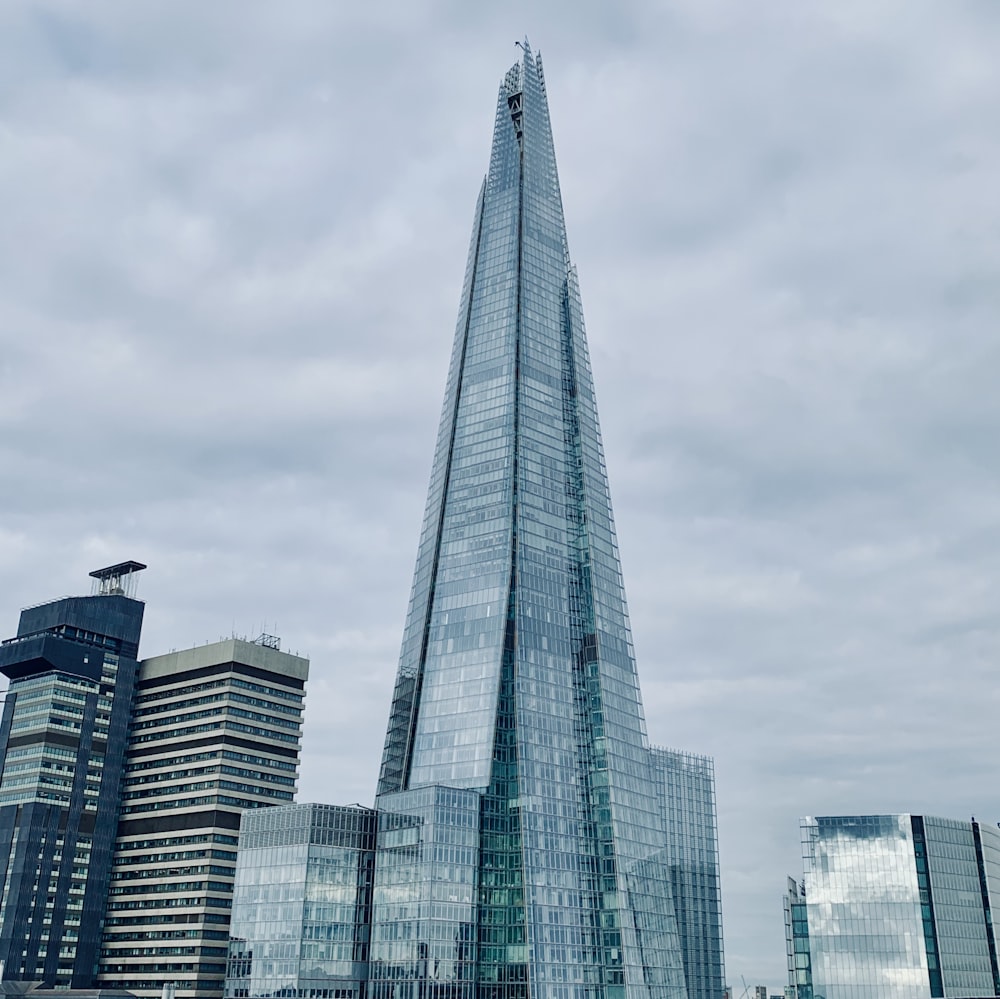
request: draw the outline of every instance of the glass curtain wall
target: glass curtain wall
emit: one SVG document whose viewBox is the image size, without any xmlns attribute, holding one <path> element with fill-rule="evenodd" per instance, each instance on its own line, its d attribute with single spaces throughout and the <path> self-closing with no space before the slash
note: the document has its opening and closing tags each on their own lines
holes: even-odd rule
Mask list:
<svg viewBox="0 0 1000 999">
<path fill-rule="evenodd" d="M 981 997 L 1000 994 L 993 917 L 1000 849 L 1000 832 L 994 827 L 968 821 L 905 814 L 808 818 L 802 821 L 805 873 L 801 892 L 792 881 L 787 910 L 791 928 L 790 968 L 800 999 L 932 999 L 936 997 Z"/>
<path fill-rule="evenodd" d="M 471 790 L 437 786 L 380 796 L 378 820 L 378 856 L 372 908 L 371 989 L 372 999 L 473 999 L 475 987 L 477 852 L 480 796 Z"/>
<path fill-rule="evenodd" d="M 685 752 L 654 747 L 649 751 L 655 774 L 659 782 L 664 824 L 667 835 L 666 852 L 681 944 L 688 999 L 715 999 L 725 991 L 720 873 L 715 800 L 714 764 L 711 758 Z"/>
<path fill-rule="evenodd" d="M 908 815 L 827 817 L 804 820 L 802 827 L 805 868 L 804 878 L 814 995 L 831 999 L 858 999 L 881 996 L 885 999 L 932 999 L 913 836 Z"/>
<path fill-rule="evenodd" d="M 577 282 L 569 255 L 541 62 L 524 43 L 523 55 L 500 84 L 490 165 L 478 203 L 434 465 L 380 777 L 378 809 L 398 793 L 445 785 L 475 792 L 479 799 L 477 981 L 490 998 L 684 999 L 685 982 L 661 810 L 648 749 Z M 379 846 L 376 883 L 382 884 L 399 859 Z M 387 942 L 404 929 L 381 924 L 376 903 L 375 938 Z"/>
<path fill-rule="evenodd" d="M 372 809 L 305 804 L 244 812 L 235 879 L 225 995 L 228 999 L 281 996 L 291 999 L 361 999 L 365 993 L 374 851 L 375 817 Z"/>
</svg>

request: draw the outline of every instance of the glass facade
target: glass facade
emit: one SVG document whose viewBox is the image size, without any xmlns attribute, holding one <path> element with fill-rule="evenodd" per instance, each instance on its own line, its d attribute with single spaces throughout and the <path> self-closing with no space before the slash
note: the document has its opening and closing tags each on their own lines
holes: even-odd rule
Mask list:
<svg viewBox="0 0 1000 999">
<path fill-rule="evenodd" d="M 988 938 L 993 935 L 984 910 L 973 827 L 970 822 L 931 817 L 911 816 L 917 850 L 916 863 L 919 883 L 926 888 L 934 929 L 934 938 L 940 969 L 940 985 L 931 974 L 932 993 L 938 986 L 939 994 L 947 996 L 990 995 L 995 993 Z M 926 858 L 926 878 L 921 878 L 922 868 L 919 846 L 920 825 L 922 829 Z"/>
<path fill-rule="evenodd" d="M 379 781 L 380 831 L 396 845 L 376 848 L 372 983 L 379 995 L 465 994 L 472 980 L 483 999 L 542 999 L 681 999 L 686 995 L 681 936 L 672 894 L 679 871 L 671 869 L 663 789 L 647 742 L 576 276 L 569 256 L 541 62 L 526 46 L 500 86 L 490 166 L 479 197 L 436 451 Z M 443 841 L 455 836 L 455 859 L 432 861 Z M 454 797 L 449 819 L 436 803 L 442 794 Z"/>
<path fill-rule="evenodd" d="M 976 823 L 914 815 L 811 817 L 802 822 L 805 871 L 801 889 L 791 882 L 786 905 L 790 978 L 800 999 L 919 999 L 923 997 L 979 997 L 999 994 L 992 908 L 997 885 L 998 829 Z"/>
<path fill-rule="evenodd" d="M 979 868 L 980 895 L 983 908 L 985 921 L 988 927 L 987 938 L 994 992 L 1000 996 L 1000 969 L 998 965 L 997 942 L 994 927 L 1000 913 L 1000 841 L 1000 828 L 979 823 L 973 820 L 972 827 Z"/>
<path fill-rule="evenodd" d="M 225 996 L 229 999 L 278 996 L 293 999 L 357 999 L 365 994 L 375 834 L 375 813 L 367 808 L 303 804 L 246 813 L 242 823 L 235 883 Z"/>
<path fill-rule="evenodd" d="M 467 789 L 433 786 L 381 796 L 378 804 L 378 854 L 372 907 L 371 990 L 372 999 L 470 999 L 474 996 L 477 925 L 476 896 L 480 795 Z"/>
<path fill-rule="evenodd" d="M 680 751 L 654 747 L 649 751 L 654 772 L 659 784 L 664 828 L 666 832 L 666 853 L 681 945 L 688 999 L 716 999 L 725 992 L 721 898 L 721 884 L 716 819 L 714 765 L 711 758 Z"/>
<path fill-rule="evenodd" d="M 788 878 L 786 894 L 783 901 L 786 942 L 786 953 L 789 983 L 786 989 L 786 997 L 793 999 L 813 999 L 808 923 L 808 918 L 805 900 L 804 885 L 800 885 L 794 878 Z"/>
<path fill-rule="evenodd" d="M 4 888 L 0 905 L 0 957 L 4 979 L 39 981 L 52 988 L 91 988 L 97 963 L 102 919 L 109 883 L 127 733 L 138 666 L 137 657 L 144 605 L 117 587 L 100 586 L 93 596 L 63 598 L 22 611 L 17 636 L 0 644 L 0 669 L 10 680 L 0 724 L 0 874 Z M 131 562 L 115 568 L 127 575 L 144 567 Z"/>
</svg>

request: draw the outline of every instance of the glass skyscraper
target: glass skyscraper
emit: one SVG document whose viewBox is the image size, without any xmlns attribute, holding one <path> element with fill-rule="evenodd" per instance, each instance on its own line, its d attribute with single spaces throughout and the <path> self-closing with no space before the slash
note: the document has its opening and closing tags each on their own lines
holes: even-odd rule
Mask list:
<svg viewBox="0 0 1000 999">
<path fill-rule="evenodd" d="M 664 803 L 663 763 L 648 748 L 576 275 L 569 256 L 541 62 L 526 45 L 500 86 L 490 166 L 479 195 L 433 469 L 378 786 L 379 838 L 376 851 L 371 946 L 371 989 L 376 999 L 528 999 L 684 999 L 684 952 L 673 887 L 688 893 L 684 913 L 695 913 L 693 882 L 680 881 Z M 708 980 L 722 982 L 716 867 L 700 920 L 710 929 Z M 715 865 L 714 800 L 699 791 L 706 868 Z"/>
<path fill-rule="evenodd" d="M 1000 889 L 1000 831 L 993 825 L 908 814 L 806 818 L 802 822 L 804 876 L 801 885 L 790 879 L 785 905 L 790 981 L 799 999 L 923 999 L 1000 996 L 1000 982 L 994 926 Z"/>
<path fill-rule="evenodd" d="M 647 999 L 715 999 L 725 991 L 713 765 L 709 758 L 648 746 L 576 278 L 567 245 L 541 62 L 526 45 L 500 86 L 490 167 L 479 195 L 423 528 L 373 811 L 317 806 L 288 807 L 246 817 L 241 829 L 226 994 L 229 999 Z M 352 828 L 325 869 L 333 880 L 314 878 L 313 809 L 326 807 Z"/>
</svg>

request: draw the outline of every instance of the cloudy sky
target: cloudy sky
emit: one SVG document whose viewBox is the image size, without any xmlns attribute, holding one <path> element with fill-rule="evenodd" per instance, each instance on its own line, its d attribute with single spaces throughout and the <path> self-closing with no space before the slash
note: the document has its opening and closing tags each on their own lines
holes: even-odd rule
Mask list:
<svg viewBox="0 0 1000 999">
<path fill-rule="evenodd" d="M 526 32 L 544 56 L 572 251 L 579 268 L 650 734 L 654 742 L 711 754 L 716 758 L 729 981 L 784 982 L 781 898 L 786 873 L 799 873 L 799 815 L 908 811 L 1000 819 L 996 729 L 1000 701 L 1000 58 L 1000 2 L 657 0 L 528 2 L 42 3 L 0 5 L 0 633 L 13 635 L 20 606 L 88 589 L 87 571 L 128 557 L 146 561 L 144 654 L 267 629 L 312 659 L 301 786 L 303 800 L 372 801 L 476 194 L 487 162 L 497 84 Z"/>
</svg>

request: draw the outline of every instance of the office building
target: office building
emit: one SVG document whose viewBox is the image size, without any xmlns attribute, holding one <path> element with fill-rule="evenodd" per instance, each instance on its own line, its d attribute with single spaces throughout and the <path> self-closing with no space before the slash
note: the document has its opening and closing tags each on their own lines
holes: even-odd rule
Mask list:
<svg viewBox="0 0 1000 999">
<path fill-rule="evenodd" d="M 98 959 L 101 923 L 111 875 L 111 856 L 118 823 L 120 792 L 144 607 L 135 597 L 136 574 L 146 566 L 127 562 L 92 572 L 94 592 L 89 596 L 63 598 L 22 610 L 16 637 L 0 644 L 0 669 L 9 681 L 0 727 L 0 864 L 3 868 L 3 893 L 0 905 L 0 958 L 6 983 L 40 981 L 51 987 L 85 989 L 92 987 Z"/>
<path fill-rule="evenodd" d="M 786 949 L 786 956 L 789 984 L 786 988 L 786 999 L 811 999 L 812 979 L 810 963 L 808 933 L 808 923 L 806 911 L 804 885 L 789 876 L 783 902 Z"/>
<path fill-rule="evenodd" d="M 129 990 L 139 996 L 158 996 L 166 985 L 179 997 L 220 997 L 223 989 L 241 811 L 290 803 L 294 797 L 298 773 L 304 688 L 309 661 L 280 651 L 277 640 L 264 635 L 256 643 L 234 639 L 143 660 L 139 670 L 121 794 L 120 815 L 107 903 L 98 981 L 102 988 Z"/>
<path fill-rule="evenodd" d="M 229 965 L 225 992 L 227 999 L 280 995 L 289 999 L 361 999 L 368 974 L 368 948 L 375 835 L 375 812 L 365 807 L 302 804 L 248 812 L 242 820 L 234 890 Z"/>
<path fill-rule="evenodd" d="M 716 999 L 723 994 L 725 987 L 722 928 L 721 885 L 716 818 L 714 764 L 711 758 L 685 752 L 654 747 L 650 753 L 660 798 L 671 885 L 678 926 L 688 999 Z"/>
<path fill-rule="evenodd" d="M 478 199 L 450 369 L 378 787 L 379 832 L 373 896 L 370 991 L 374 999 L 529 999 L 685 999 L 685 974 L 662 798 L 646 735 L 577 282 L 568 249 L 541 62 L 526 45 L 501 84 L 489 168 Z"/>
<path fill-rule="evenodd" d="M 994 922 L 1000 884 L 1000 831 L 993 825 L 908 814 L 806 818 L 802 822 L 804 872 L 801 884 L 789 879 L 786 903 L 790 985 L 795 986 L 798 999 L 968 999 L 1000 995 Z"/>
</svg>

